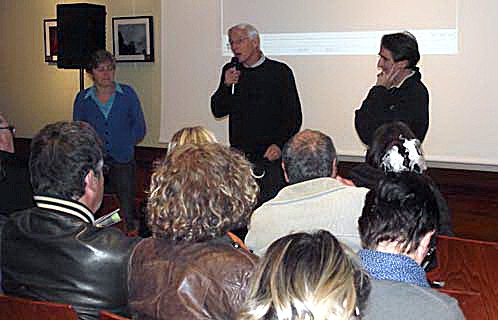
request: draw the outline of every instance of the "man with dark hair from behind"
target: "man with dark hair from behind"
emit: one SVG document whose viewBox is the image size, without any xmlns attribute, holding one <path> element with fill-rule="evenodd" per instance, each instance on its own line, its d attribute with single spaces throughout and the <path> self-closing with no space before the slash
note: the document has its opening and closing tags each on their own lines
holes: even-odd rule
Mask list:
<svg viewBox="0 0 498 320">
<path fill-rule="evenodd" d="M 387 34 L 382 37 L 377 66 L 381 71 L 377 76 L 376 84 L 371 89 L 359 109 L 355 111 L 355 126 L 360 139 L 364 144 L 369 145 L 376 129 L 387 122 L 402 121 L 406 123 L 422 143 L 428 130 L 429 120 L 429 98 L 427 89 L 421 81 L 421 75 L 417 66 L 420 56 L 416 39 L 411 33 L 405 31 L 401 33 Z"/>
<path fill-rule="evenodd" d="M 430 288 L 425 272 L 420 265 L 429 251 L 431 239 L 438 223 L 438 206 L 432 190 L 426 177 L 413 172 L 389 173 L 367 194 L 363 211 L 358 223 L 363 248 L 359 253 L 363 265 L 373 279 L 372 286 L 365 319 L 465 319 L 455 299 Z"/>
<path fill-rule="evenodd" d="M 248 233 L 245 240 L 247 245 L 258 255 L 263 255 L 268 247 L 274 240 L 294 232 L 308 232 L 319 229 L 325 229 L 335 234 L 338 239 L 355 249 L 360 249 L 360 241 L 357 228 L 357 219 L 361 214 L 364 198 L 369 189 L 350 186 L 350 182 L 337 175 L 337 158 L 335 148 L 331 138 L 318 131 L 304 130 L 290 139 L 283 149 L 282 165 L 286 181 L 290 184 L 279 192 L 275 198 L 265 203 L 252 214 Z"/>
<path fill-rule="evenodd" d="M 3 288 L 6 294 L 38 300 L 51 301 L 73 305 L 81 319 L 98 319 L 98 312 L 102 309 L 127 316 L 128 278 L 127 271 L 129 258 L 138 239 L 127 238 L 117 228 L 99 228 L 95 225 L 94 214 L 101 205 L 103 194 L 103 154 L 100 141 L 90 125 L 83 122 L 59 122 L 45 126 L 32 140 L 29 166 L 34 195 L 35 207 L 14 213 L 4 227 L 1 251 L 2 255 Z"/>
</svg>

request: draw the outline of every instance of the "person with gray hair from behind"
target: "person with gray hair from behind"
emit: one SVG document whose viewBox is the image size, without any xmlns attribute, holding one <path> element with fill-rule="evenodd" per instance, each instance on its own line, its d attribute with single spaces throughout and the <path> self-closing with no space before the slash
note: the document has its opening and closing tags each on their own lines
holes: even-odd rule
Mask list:
<svg viewBox="0 0 498 320">
<path fill-rule="evenodd" d="M 13 213 L 4 227 L 2 246 L 2 283 L 4 291 L 8 295 L 67 304 L 71 304 L 83 320 L 97 320 L 100 309 L 123 315 L 128 317 L 128 262 L 138 239 L 126 237 L 119 229 L 111 227 L 99 227 L 94 218 L 94 214 L 99 208 L 102 201 L 104 185 L 103 168 L 103 152 L 101 142 L 93 128 L 85 122 L 59 122 L 45 126 L 32 140 L 29 167 L 35 202 L 35 207 Z"/>
<path fill-rule="evenodd" d="M 361 213 L 366 193 L 369 189 L 351 186 L 351 182 L 337 175 L 337 157 L 335 148 L 331 138 L 321 132 L 307 129 L 295 135 L 284 147 L 282 165 L 286 181 L 290 184 L 279 192 L 276 197 L 265 203 L 252 214 L 248 233 L 245 239 L 247 246 L 258 255 L 263 255 L 270 244 L 277 239 L 288 234 L 298 232 L 309 232 L 320 229 L 331 231 L 341 241 L 356 250 L 360 248 L 360 241 L 357 225 L 357 220 Z"/>
</svg>

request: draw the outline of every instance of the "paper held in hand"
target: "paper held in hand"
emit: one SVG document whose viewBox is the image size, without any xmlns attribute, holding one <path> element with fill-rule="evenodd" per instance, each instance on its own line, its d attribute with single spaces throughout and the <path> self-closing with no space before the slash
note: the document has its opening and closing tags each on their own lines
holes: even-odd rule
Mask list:
<svg viewBox="0 0 498 320">
<path fill-rule="evenodd" d="M 99 218 L 95 221 L 95 226 L 99 228 L 103 228 L 108 227 L 120 222 L 122 220 L 119 214 L 119 212 L 120 208 L 117 208 L 117 209 Z"/>
</svg>

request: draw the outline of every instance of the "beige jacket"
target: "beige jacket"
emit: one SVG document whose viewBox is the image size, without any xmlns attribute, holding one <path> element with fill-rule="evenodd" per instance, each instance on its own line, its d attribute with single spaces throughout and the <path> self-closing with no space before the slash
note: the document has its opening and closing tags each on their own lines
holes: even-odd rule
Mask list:
<svg viewBox="0 0 498 320">
<path fill-rule="evenodd" d="M 257 255 L 262 256 L 272 242 L 288 234 L 298 232 L 309 232 L 321 229 L 327 230 L 334 234 L 339 240 L 348 245 L 355 251 L 359 250 L 361 245 L 357 225 L 357 221 L 360 216 L 364 203 L 364 198 L 369 189 L 346 186 L 342 184 L 335 179 L 326 177 L 314 179 L 291 185 L 282 189 L 275 198 L 265 203 L 252 214 L 248 233 L 245 239 L 246 245 Z"/>
</svg>

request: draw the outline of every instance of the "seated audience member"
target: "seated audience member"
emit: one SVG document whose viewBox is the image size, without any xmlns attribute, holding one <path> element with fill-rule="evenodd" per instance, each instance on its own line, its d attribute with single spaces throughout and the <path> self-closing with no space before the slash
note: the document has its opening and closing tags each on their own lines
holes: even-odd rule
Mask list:
<svg viewBox="0 0 498 320">
<path fill-rule="evenodd" d="M 240 154 L 216 143 L 197 145 L 191 144 L 176 148 L 159 163 L 152 174 L 148 202 L 148 222 L 153 236 L 142 241 L 137 248 L 132 260 L 130 286 L 130 305 L 138 319 L 233 319 L 237 313 L 246 296 L 247 284 L 257 261 L 257 257 L 233 242 L 227 235 L 227 231 L 246 224 L 250 214 L 257 200 L 258 186 L 251 174 L 251 164 Z"/>
<path fill-rule="evenodd" d="M 32 140 L 29 166 L 36 207 L 12 214 L 3 229 L 2 257 L 3 287 L 6 294 L 38 300 L 51 301 L 73 305 L 81 319 L 97 319 L 100 309 L 127 316 L 127 285 L 129 258 L 138 239 L 129 238 L 116 228 L 96 228 L 93 215 L 100 206 L 103 194 L 103 154 L 100 142 L 95 132 L 86 122 L 60 122 L 45 126 Z"/>
<path fill-rule="evenodd" d="M 3 227 L 11 213 L 15 211 L 31 207 L 33 206 L 33 202 L 31 186 L 29 182 L 29 176 L 25 164 L 18 160 L 15 155 L 14 142 L 14 127 L 10 125 L 2 113 L 0 113 L 0 200 L 0 245 L 1 243 L 1 235 Z M 1 280 L 1 251 L 0 254 L 0 294 L 2 293 Z"/>
<path fill-rule="evenodd" d="M 196 126 L 194 127 L 186 127 L 181 129 L 174 133 L 168 145 L 167 150 L 167 154 L 171 153 L 175 148 L 188 144 L 193 144 L 197 145 L 207 143 L 215 143 L 217 142 L 216 138 L 212 132 L 205 128 L 201 126 Z M 147 218 L 146 199 L 141 203 L 141 212 L 139 234 L 143 237 L 149 237 L 151 234 L 149 229 L 146 223 Z"/>
<path fill-rule="evenodd" d="M 356 319 L 361 315 L 370 290 L 370 283 L 367 275 L 362 270 L 350 249 L 341 245 L 337 239 L 327 231 L 322 230 L 315 233 L 297 233 L 280 238 L 271 245 L 259 263 L 250 284 L 251 288 L 238 320 L 309 320 Z"/>
<path fill-rule="evenodd" d="M 5 116 L 0 113 L 0 193 L 1 197 L 0 206 L 0 225 L 6 220 L 8 215 L 15 211 L 32 207 L 33 205 L 33 198 L 31 186 L 29 180 L 29 175 L 26 164 L 16 158 L 14 146 L 14 127 L 9 124 Z"/>
<path fill-rule="evenodd" d="M 252 214 L 248 233 L 245 239 L 248 246 L 258 255 L 263 255 L 269 245 L 278 238 L 294 232 L 307 232 L 320 229 L 328 230 L 336 235 L 339 240 L 356 250 L 360 248 L 360 240 L 357 227 L 357 220 L 361 213 L 367 189 L 345 185 L 345 180 L 337 175 L 337 158 L 335 148 L 331 138 L 318 131 L 304 130 L 291 138 L 284 148 L 282 159 L 282 165 L 286 181 L 290 184 L 281 190 L 275 198 L 265 203 Z"/>
<path fill-rule="evenodd" d="M 398 121 L 382 125 L 375 133 L 371 144 L 366 153 L 365 163 L 355 166 L 350 173 L 350 177 L 352 181 L 356 186 L 369 188 L 370 189 L 374 188 L 377 182 L 384 177 L 386 172 L 404 172 L 409 171 L 421 174 L 425 174 L 427 168 L 420 143 L 408 126 L 402 122 Z M 447 202 L 434 182 L 428 178 L 430 188 L 431 188 L 437 201 L 439 210 L 439 224 L 437 230 L 438 234 L 453 235 L 451 224 L 451 217 Z"/>
<path fill-rule="evenodd" d="M 367 194 L 362 215 L 358 221 L 360 235 L 364 249 L 359 251 L 359 255 L 365 268 L 373 279 L 380 280 L 372 282 L 372 288 L 366 312 L 366 319 L 464 319 L 456 300 L 429 287 L 425 272 L 420 265 L 428 252 L 431 238 L 435 231 L 437 225 L 438 211 L 436 200 L 425 176 L 410 172 L 404 172 L 397 174 L 390 174 L 379 182 L 376 187 Z"/>
<path fill-rule="evenodd" d="M 207 143 L 217 143 L 217 140 L 214 134 L 209 130 L 201 126 L 197 126 L 193 127 L 186 127 L 179 130 L 172 136 L 171 140 L 168 145 L 168 154 L 176 147 L 182 146 L 186 144 L 193 144 L 197 145 Z"/>
</svg>

